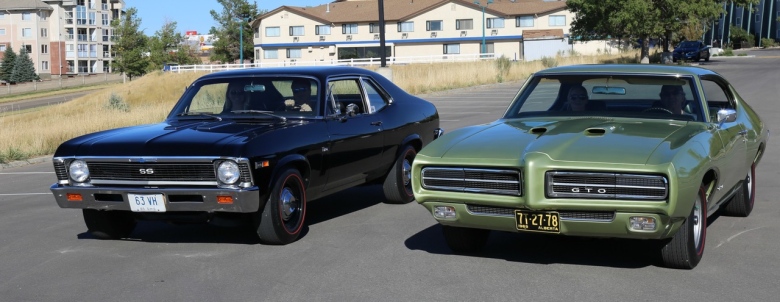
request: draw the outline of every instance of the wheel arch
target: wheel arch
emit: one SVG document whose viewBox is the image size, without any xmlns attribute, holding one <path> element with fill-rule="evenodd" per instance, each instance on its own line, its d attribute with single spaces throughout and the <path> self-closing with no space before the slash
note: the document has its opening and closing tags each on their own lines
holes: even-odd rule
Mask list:
<svg viewBox="0 0 780 302">
<path fill-rule="evenodd" d="M 302 155 L 298 154 L 291 154 L 284 157 L 278 161 L 271 175 L 269 184 L 269 188 L 272 188 L 274 184 L 273 181 L 277 178 L 279 174 L 283 173 L 287 168 L 295 168 L 301 175 L 304 181 L 304 186 L 308 187 L 310 172 L 311 174 L 310 164 L 306 158 Z"/>
<path fill-rule="evenodd" d="M 404 138 L 404 139 L 400 145 L 400 146 L 401 147 L 408 145 L 410 145 L 415 148 L 415 150 L 419 152 L 422 148 L 423 142 L 422 143 L 422 138 L 419 134 L 415 133 L 414 133 Z M 400 147 L 393 158 L 398 157 L 403 150 Z"/>
</svg>

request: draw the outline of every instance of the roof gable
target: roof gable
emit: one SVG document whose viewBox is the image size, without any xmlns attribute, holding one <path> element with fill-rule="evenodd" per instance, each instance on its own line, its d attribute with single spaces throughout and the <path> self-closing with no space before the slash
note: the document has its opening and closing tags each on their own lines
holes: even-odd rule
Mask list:
<svg viewBox="0 0 780 302">
<path fill-rule="evenodd" d="M 53 10 L 51 7 L 40 0 L 0 0 L 0 10 L 39 10 L 37 9 L 44 10 Z"/>
</svg>

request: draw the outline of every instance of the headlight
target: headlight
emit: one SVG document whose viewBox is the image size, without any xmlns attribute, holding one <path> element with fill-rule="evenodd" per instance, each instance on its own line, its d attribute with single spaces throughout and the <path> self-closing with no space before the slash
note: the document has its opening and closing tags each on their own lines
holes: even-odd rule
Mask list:
<svg viewBox="0 0 780 302">
<path fill-rule="evenodd" d="M 81 183 L 86 181 L 89 177 L 89 170 L 87 164 L 82 160 L 75 160 L 70 163 L 69 170 L 69 176 L 73 181 Z"/>
<path fill-rule="evenodd" d="M 230 161 L 224 161 L 219 164 L 217 171 L 217 175 L 220 182 L 231 185 L 236 183 L 240 177 L 240 171 L 237 163 Z"/>
</svg>

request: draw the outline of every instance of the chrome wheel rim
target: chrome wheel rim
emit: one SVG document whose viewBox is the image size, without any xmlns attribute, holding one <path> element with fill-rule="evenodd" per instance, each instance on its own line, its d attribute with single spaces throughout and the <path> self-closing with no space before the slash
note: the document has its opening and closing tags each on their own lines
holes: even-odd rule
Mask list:
<svg viewBox="0 0 780 302">
<path fill-rule="evenodd" d="M 298 210 L 298 204 L 297 200 L 292 192 L 289 188 L 285 187 L 280 194 L 280 201 L 282 208 L 282 219 L 287 222 L 293 215 L 297 214 Z"/>
<path fill-rule="evenodd" d="M 747 178 L 747 191 L 748 195 L 745 197 L 750 201 L 752 202 L 753 200 L 752 195 L 753 197 L 753 193 L 752 170 L 753 170 L 751 167 L 751 172 L 748 173 Z"/>
<path fill-rule="evenodd" d="M 698 251 L 700 249 L 702 236 L 704 218 L 702 217 L 703 213 L 701 197 L 698 197 L 694 205 L 692 216 L 693 232 L 695 249 Z"/>
<path fill-rule="evenodd" d="M 403 183 L 405 187 L 409 185 L 411 181 L 411 165 L 409 160 L 405 158 L 402 164 L 402 177 Z"/>
</svg>

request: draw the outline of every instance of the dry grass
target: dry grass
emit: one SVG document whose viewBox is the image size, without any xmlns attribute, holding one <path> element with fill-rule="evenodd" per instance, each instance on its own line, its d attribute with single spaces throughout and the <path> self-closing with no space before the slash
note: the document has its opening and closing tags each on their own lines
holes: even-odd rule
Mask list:
<svg viewBox="0 0 780 302">
<path fill-rule="evenodd" d="M 61 143 L 71 138 L 85 134 L 108 129 L 162 121 L 180 96 L 186 86 L 204 74 L 192 73 L 179 74 L 156 72 L 127 83 L 100 90 L 72 101 L 38 110 L 0 113 L 0 163 L 52 154 Z M 531 73 L 545 68 L 552 64 L 559 65 L 601 63 L 636 62 L 638 56 L 635 52 L 619 55 L 579 56 L 549 58 L 543 61 L 523 62 L 510 62 L 508 72 L 501 74 L 495 61 L 467 63 L 432 64 L 420 64 L 401 66 L 392 66 L 394 82 L 413 95 L 456 88 L 495 83 L 500 80 L 506 82 L 525 80 Z M 129 107 L 127 112 L 121 110 Z"/>
</svg>

